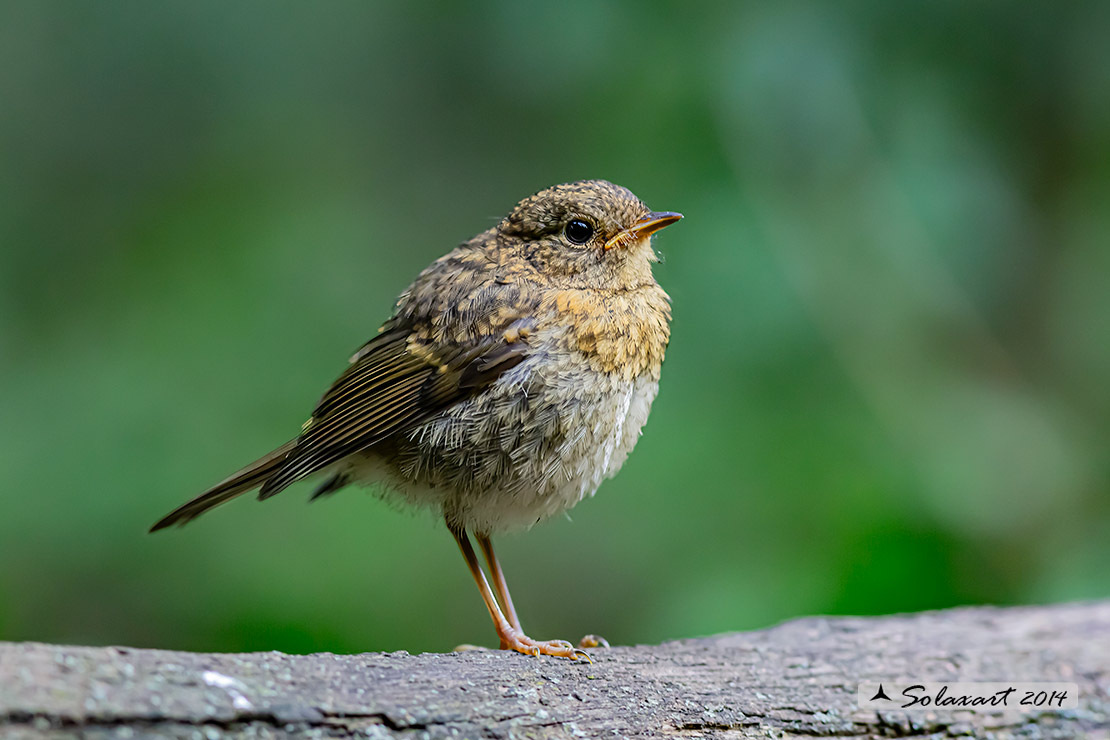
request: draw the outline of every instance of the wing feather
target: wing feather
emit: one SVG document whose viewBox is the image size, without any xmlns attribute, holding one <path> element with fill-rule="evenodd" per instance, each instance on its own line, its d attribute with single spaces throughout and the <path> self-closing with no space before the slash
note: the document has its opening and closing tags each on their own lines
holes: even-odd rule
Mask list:
<svg viewBox="0 0 1110 740">
<path fill-rule="evenodd" d="M 437 412 L 482 390 L 525 358 L 527 347 L 523 342 L 508 343 L 500 334 L 465 346 L 453 345 L 432 347 L 418 342 L 411 331 L 395 329 L 375 338 L 356 353 L 352 364 L 321 398 L 311 419 L 280 467 L 260 488 L 259 498 L 268 498 L 294 482 L 322 469 L 353 453 L 367 449 L 398 433 L 402 433 Z"/>
</svg>

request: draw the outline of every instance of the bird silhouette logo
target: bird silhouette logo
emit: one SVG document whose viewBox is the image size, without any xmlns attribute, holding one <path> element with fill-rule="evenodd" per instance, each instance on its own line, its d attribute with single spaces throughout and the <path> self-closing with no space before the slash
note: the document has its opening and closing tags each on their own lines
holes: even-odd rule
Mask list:
<svg viewBox="0 0 1110 740">
<path fill-rule="evenodd" d="M 874 696 L 872 696 L 870 700 L 873 701 L 880 699 L 891 701 L 891 698 L 885 693 L 883 685 L 880 683 L 877 691 Z"/>
</svg>

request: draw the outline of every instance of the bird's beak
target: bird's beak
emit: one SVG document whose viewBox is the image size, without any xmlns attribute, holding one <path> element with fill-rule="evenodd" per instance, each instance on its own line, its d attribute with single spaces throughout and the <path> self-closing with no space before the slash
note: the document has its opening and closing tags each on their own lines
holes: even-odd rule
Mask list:
<svg viewBox="0 0 1110 740">
<path fill-rule="evenodd" d="M 682 214 L 675 212 L 651 212 L 630 227 L 619 232 L 607 241 L 604 246 L 605 250 L 626 246 L 637 240 L 647 237 L 659 230 L 683 218 Z"/>
</svg>

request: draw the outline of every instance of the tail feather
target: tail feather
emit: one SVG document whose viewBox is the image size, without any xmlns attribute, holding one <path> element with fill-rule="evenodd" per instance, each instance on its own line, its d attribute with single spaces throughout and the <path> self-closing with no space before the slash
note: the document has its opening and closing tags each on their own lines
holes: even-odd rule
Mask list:
<svg viewBox="0 0 1110 740">
<path fill-rule="evenodd" d="M 288 454 L 294 448 L 295 440 L 292 440 L 243 468 L 156 522 L 149 531 L 153 532 L 175 525 L 184 525 L 207 511 L 237 496 L 260 486 L 268 480 L 281 466 Z"/>
</svg>

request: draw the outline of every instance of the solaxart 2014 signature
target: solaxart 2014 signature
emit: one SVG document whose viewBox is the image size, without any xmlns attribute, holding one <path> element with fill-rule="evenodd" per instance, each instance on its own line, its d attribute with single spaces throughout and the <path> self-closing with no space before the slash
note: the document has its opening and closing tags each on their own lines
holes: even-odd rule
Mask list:
<svg viewBox="0 0 1110 740">
<path fill-rule="evenodd" d="M 952 683 L 898 680 L 879 682 L 864 682 L 859 684 L 858 695 L 859 707 L 867 709 L 1006 711 L 1039 711 L 1059 709 L 1073 709 L 1078 707 L 1078 684 L 1059 682 L 956 682 Z"/>
</svg>

